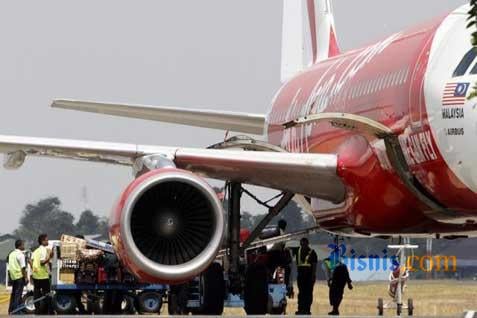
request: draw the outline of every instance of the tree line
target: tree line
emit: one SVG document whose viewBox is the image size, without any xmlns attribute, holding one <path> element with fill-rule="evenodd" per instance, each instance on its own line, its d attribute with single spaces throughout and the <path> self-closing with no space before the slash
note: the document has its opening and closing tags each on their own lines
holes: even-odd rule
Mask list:
<svg viewBox="0 0 477 318">
<path fill-rule="evenodd" d="M 61 200 L 57 197 L 49 197 L 32 204 L 28 204 L 24 209 L 21 216 L 18 228 L 13 231 L 13 236 L 22 239 L 31 244 L 35 244 L 39 234 L 43 233 L 47 233 L 50 239 L 59 239 L 62 234 L 75 235 L 98 235 L 103 238 L 108 237 L 108 221 L 106 217 L 97 216 L 92 210 L 86 210 L 81 213 L 77 221 L 71 213 L 62 209 Z"/>
<path fill-rule="evenodd" d="M 65 211 L 62 207 L 61 200 L 57 197 L 48 197 L 37 202 L 26 205 L 23 211 L 20 219 L 18 228 L 11 232 L 13 236 L 24 240 L 31 243 L 35 243 L 39 234 L 43 233 L 47 233 L 51 239 L 59 239 L 62 234 L 75 235 L 98 235 L 102 238 L 107 238 L 108 234 L 108 218 L 99 216 L 89 209 L 82 212 L 77 221 L 71 212 Z M 279 219 L 285 219 L 288 224 L 288 231 L 293 232 L 309 227 L 313 224 L 312 217 L 303 212 L 294 202 L 291 202 L 280 214 L 272 220 L 271 224 L 276 224 Z M 241 227 L 252 230 L 265 214 L 260 214 L 243 211 L 241 217 Z M 226 211 L 227 202 L 224 202 Z"/>
</svg>

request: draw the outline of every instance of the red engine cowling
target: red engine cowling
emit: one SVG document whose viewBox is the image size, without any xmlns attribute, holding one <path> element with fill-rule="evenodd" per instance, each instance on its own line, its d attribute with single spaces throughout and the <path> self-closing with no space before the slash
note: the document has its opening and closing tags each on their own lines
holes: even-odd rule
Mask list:
<svg viewBox="0 0 477 318">
<path fill-rule="evenodd" d="M 141 280 L 149 282 L 170 283 L 179 283 L 188 280 L 204 271 L 215 258 L 221 245 L 224 229 L 224 219 L 222 205 L 213 189 L 201 178 L 187 171 L 171 168 L 165 168 L 149 172 L 141 176 L 132 182 L 122 194 L 112 214 L 110 221 L 110 237 L 114 247 L 124 265 Z"/>
</svg>

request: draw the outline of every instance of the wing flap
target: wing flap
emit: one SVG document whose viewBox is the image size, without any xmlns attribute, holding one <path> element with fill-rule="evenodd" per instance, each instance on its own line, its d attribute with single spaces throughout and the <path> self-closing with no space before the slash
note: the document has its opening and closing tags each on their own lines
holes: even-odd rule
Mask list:
<svg viewBox="0 0 477 318">
<path fill-rule="evenodd" d="M 215 179 L 229 180 L 297 193 L 317 197 L 334 202 L 340 202 L 344 199 L 345 189 L 341 180 L 337 175 L 337 156 L 325 154 L 308 154 L 244 151 L 197 149 L 184 148 L 178 150 L 175 156 L 175 163 L 180 167 Z"/>
<path fill-rule="evenodd" d="M 139 157 L 150 155 L 160 155 L 171 159 L 178 167 L 212 178 L 234 181 L 325 199 L 337 203 L 343 201 L 345 194 L 345 188 L 341 180 L 337 175 L 337 156 L 325 154 L 307 154 L 233 150 L 222 150 L 166 147 L 158 146 L 76 140 L 7 136 L 0 136 L 0 152 L 7 154 L 6 168 L 17 168 L 21 166 L 26 156 L 43 156 L 133 166 Z"/>
<path fill-rule="evenodd" d="M 231 131 L 261 135 L 264 133 L 265 121 L 265 115 L 234 112 L 210 110 L 179 108 L 175 107 L 159 106 L 131 105 L 94 102 L 69 100 L 54 100 L 51 106 L 57 108 L 118 116 L 123 117 L 142 119 L 193 126 Z"/>
</svg>

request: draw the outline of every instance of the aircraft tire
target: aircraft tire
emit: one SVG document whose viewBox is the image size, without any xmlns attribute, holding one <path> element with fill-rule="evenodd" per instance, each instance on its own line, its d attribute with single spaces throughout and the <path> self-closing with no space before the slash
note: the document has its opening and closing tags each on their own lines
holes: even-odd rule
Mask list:
<svg viewBox="0 0 477 318">
<path fill-rule="evenodd" d="M 260 264 L 251 264 L 248 269 L 246 275 L 245 279 L 244 300 L 244 309 L 248 315 L 263 315 L 267 314 L 268 300 L 269 297 L 268 292 L 268 278 L 267 269 L 264 265 Z"/>
<path fill-rule="evenodd" d="M 200 284 L 201 282 L 203 293 L 203 303 L 201 307 L 197 312 L 197 314 L 202 315 L 222 315 L 224 310 L 225 290 L 225 282 L 224 277 L 223 270 L 222 266 L 218 263 L 214 262 L 209 267 L 202 275 Z"/>
</svg>

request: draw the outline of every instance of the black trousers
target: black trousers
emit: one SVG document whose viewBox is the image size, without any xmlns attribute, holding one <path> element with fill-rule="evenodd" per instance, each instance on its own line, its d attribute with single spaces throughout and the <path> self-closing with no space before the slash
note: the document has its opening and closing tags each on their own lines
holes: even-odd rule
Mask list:
<svg viewBox="0 0 477 318">
<path fill-rule="evenodd" d="M 313 301 L 313 290 L 315 282 L 312 278 L 313 278 L 312 272 L 310 268 L 302 268 L 298 267 L 297 279 L 298 291 L 298 312 L 305 314 L 310 313 L 311 306 Z"/>
<path fill-rule="evenodd" d="M 22 297 L 23 291 L 25 284 L 25 280 L 22 278 L 15 280 L 12 281 L 12 288 L 8 312 L 9 314 L 14 310 L 20 306 L 22 302 Z"/>
<path fill-rule="evenodd" d="M 42 297 L 43 296 L 47 295 L 50 291 L 50 280 L 48 279 L 33 279 L 34 287 L 34 298 L 35 300 Z M 45 315 L 50 313 L 50 301 L 48 297 L 47 298 L 41 301 L 37 302 L 35 302 L 35 313 L 36 315 L 41 314 Z"/>
<path fill-rule="evenodd" d="M 329 292 L 329 297 L 330 305 L 334 307 L 333 308 L 334 311 L 338 311 L 340 305 L 342 301 L 344 292 L 344 287 L 338 286 L 332 284 L 330 287 Z"/>
</svg>

